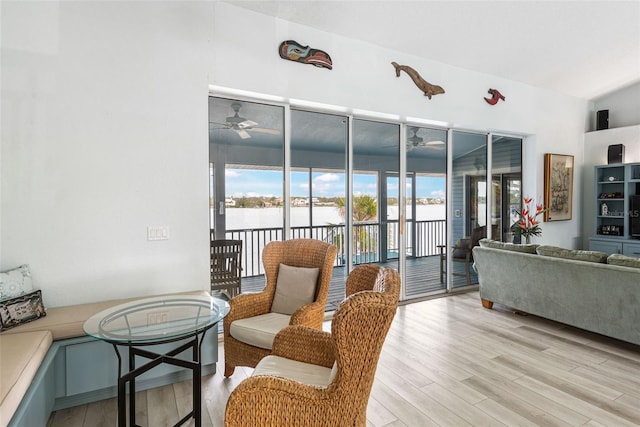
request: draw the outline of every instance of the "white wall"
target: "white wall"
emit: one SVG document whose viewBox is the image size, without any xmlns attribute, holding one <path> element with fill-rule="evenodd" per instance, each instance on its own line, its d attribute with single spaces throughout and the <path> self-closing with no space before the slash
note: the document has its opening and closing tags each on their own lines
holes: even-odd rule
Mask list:
<svg viewBox="0 0 640 427">
<path fill-rule="evenodd" d="M 249 12 L 222 2 L 2 2 L 1 6 L 1 178 L 0 269 L 29 262 L 36 283 L 43 289 L 47 306 L 55 306 L 105 299 L 208 287 L 208 163 L 207 102 L 208 84 L 410 117 L 424 118 L 476 129 L 526 133 L 524 182 L 527 194 L 542 197 L 544 152 L 575 154 L 577 166 L 583 164 L 582 143 L 587 124 L 588 102 L 518 83 L 425 60 Z M 279 59 L 276 46 L 284 39 L 294 39 L 329 52 L 335 65 L 331 71 Z M 541 241 L 570 247 L 582 231 L 576 207 L 581 205 L 580 192 L 576 193 L 573 221 L 544 224 Z M 405 74 L 396 79 L 391 60 L 414 67 L 426 80 L 443 86 L 448 93 L 427 100 Z M 171 229 L 169 241 L 147 242 L 146 226 L 165 225 Z M 504 92 L 508 100 L 492 107 L 482 100 L 491 86 Z M 581 177 L 576 176 L 576 186 L 580 189 Z"/>
<path fill-rule="evenodd" d="M 600 110 L 609 110 L 609 129 L 613 128 L 626 127 L 640 124 L 640 82 L 634 84 L 601 97 L 594 100 L 591 115 L 591 121 L 590 130 L 596 130 L 596 112 Z"/>
<path fill-rule="evenodd" d="M 207 94 L 211 66 L 212 6 L 206 3 L 84 2 L 2 2 L 2 179 L 1 268 L 7 268 L 23 263 L 31 264 L 34 282 L 43 289 L 45 305 L 52 306 L 155 293 L 208 288 L 208 163 Z M 146 226 L 169 226 L 170 240 L 151 242 L 146 240 Z"/>
</svg>

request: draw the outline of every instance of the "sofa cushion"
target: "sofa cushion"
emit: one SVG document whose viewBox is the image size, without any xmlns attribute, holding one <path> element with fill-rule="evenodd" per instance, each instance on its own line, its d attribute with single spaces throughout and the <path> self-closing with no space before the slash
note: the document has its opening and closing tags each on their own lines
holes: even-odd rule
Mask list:
<svg viewBox="0 0 640 427">
<path fill-rule="evenodd" d="M 267 375 L 285 378 L 293 380 L 309 385 L 321 387 L 327 387 L 332 378 L 332 369 L 322 366 L 306 363 L 285 358 L 278 356 L 270 355 L 263 358 L 258 364 L 251 376 L 262 375 Z"/>
<path fill-rule="evenodd" d="M 42 300 L 42 295 L 40 290 L 14 298 L 5 300 L 0 302 L 0 332 L 40 318 L 46 316 L 45 309 Z"/>
<path fill-rule="evenodd" d="M 284 264 L 279 265 L 275 295 L 272 304 L 271 311 L 277 313 L 288 315 L 293 314 L 300 306 L 314 302 L 315 296 L 317 279 L 319 274 L 319 268 L 313 268 L 295 267 Z"/>
<path fill-rule="evenodd" d="M 537 254 L 545 256 L 567 259 L 590 262 L 601 263 L 606 263 L 608 255 L 605 252 L 566 249 L 547 245 L 541 245 L 536 250 Z"/>
<path fill-rule="evenodd" d="M 623 266 L 627 267 L 640 268 L 640 259 L 619 254 L 611 254 L 607 259 L 607 263 L 612 265 Z"/>
<path fill-rule="evenodd" d="M 48 331 L 38 331 L 18 334 L 6 334 L 0 335 L 0 385 L 0 425 L 4 426 L 8 424 L 23 398 L 46 354 L 52 342 L 52 334 Z"/>
<path fill-rule="evenodd" d="M 236 320 L 231 323 L 229 332 L 232 337 L 240 341 L 253 346 L 266 349 L 272 349 L 274 337 L 280 330 L 289 325 L 290 320 L 290 316 L 279 313 L 268 313 L 262 315 Z"/>
<path fill-rule="evenodd" d="M 484 238 L 486 239 L 481 239 L 479 243 L 481 247 L 486 247 L 490 248 L 507 250 L 517 252 L 536 254 L 536 249 L 540 246 L 537 244 L 518 244 L 502 242 L 488 239 Z"/>
<path fill-rule="evenodd" d="M 29 266 L 25 264 L 13 269 L 1 272 L 0 273 L 0 300 L 17 297 L 26 293 L 32 292 L 33 288 L 32 287 L 31 272 L 30 274 Z"/>
</svg>

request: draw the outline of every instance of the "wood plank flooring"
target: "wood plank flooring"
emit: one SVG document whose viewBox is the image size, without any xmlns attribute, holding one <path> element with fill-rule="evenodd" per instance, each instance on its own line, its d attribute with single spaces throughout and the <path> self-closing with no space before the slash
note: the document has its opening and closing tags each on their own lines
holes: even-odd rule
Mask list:
<svg viewBox="0 0 640 427">
<path fill-rule="evenodd" d="M 384 346 L 367 410 L 367 425 L 371 427 L 396 426 L 640 426 L 640 347 L 607 338 L 533 316 L 518 314 L 497 304 L 490 311 L 481 307 L 477 291 L 405 305 L 399 308 Z M 173 425 L 191 406 L 190 380 L 137 394 L 138 421 L 140 425 L 156 426 Z M 232 378 L 226 380 L 220 372 L 203 378 L 203 426 L 223 426 L 224 409 L 229 393 L 252 372 L 250 368 L 238 368 Z M 115 398 L 52 413 L 48 427 L 114 426 L 116 417 Z"/>
</svg>

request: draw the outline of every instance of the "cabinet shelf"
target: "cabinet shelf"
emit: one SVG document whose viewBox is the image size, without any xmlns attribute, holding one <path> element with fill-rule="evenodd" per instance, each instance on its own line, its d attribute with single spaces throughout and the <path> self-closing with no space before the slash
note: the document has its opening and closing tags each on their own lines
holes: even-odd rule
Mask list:
<svg viewBox="0 0 640 427">
<path fill-rule="evenodd" d="M 625 252 L 624 246 L 630 246 L 631 230 L 633 225 L 631 213 L 632 205 L 632 198 L 636 195 L 640 195 L 640 163 L 623 164 L 595 166 L 595 174 L 594 178 L 595 184 L 595 210 L 592 214 L 595 221 L 590 247 L 605 249 L 609 253 L 621 253 Z M 636 248 L 640 253 L 640 241 L 635 241 Z"/>
</svg>

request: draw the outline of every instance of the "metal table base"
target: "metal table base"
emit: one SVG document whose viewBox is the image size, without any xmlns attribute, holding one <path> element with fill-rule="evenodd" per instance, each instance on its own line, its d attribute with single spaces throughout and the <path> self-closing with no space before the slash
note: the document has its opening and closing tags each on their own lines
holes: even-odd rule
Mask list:
<svg viewBox="0 0 640 427">
<path fill-rule="evenodd" d="M 156 341 L 143 344 L 112 343 L 118 359 L 118 427 L 126 427 L 126 384 L 129 383 L 129 426 L 137 426 L 135 419 L 135 380 L 138 376 L 163 363 L 185 368 L 191 369 L 193 376 L 193 410 L 180 420 L 174 427 L 179 426 L 187 422 L 190 418 L 194 418 L 195 426 L 201 427 L 201 347 L 207 330 L 200 333 L 194 333 L 189 341 L 164 354 L 160 354 L 139 348 L 143 346 L 163 344 L 185 339 L 184 336 L 177 339 L 172 339 L 161 341 Z M 119 344 L 129 347 L 128 373 L 122 374 L 122 359 L 118 348 Z M 186 360 L 175 357 L 190 348 L 192 349 L 192 360 Z M 150 360 L 136 368 L 135 359 L 136 355 Z M 201 335 L 200 340 L 197 335 Z"/>
</svg>

